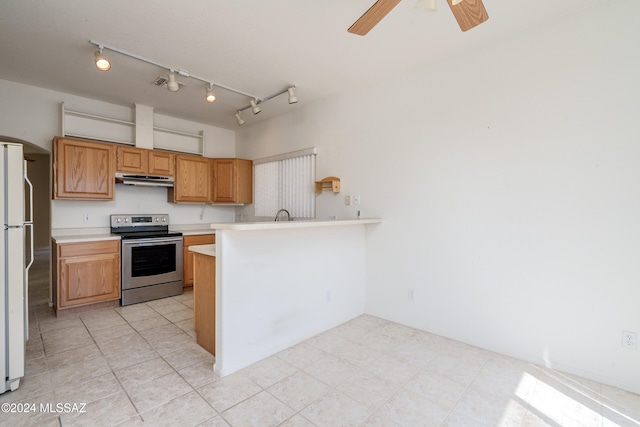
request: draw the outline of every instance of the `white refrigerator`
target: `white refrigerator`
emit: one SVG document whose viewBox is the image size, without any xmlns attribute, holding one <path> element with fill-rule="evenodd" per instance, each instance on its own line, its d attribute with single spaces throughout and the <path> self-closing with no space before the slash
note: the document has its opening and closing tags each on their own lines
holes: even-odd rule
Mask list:
<svg viewBox="0 0 640 427">
<path fill-rule="evenodd" d="M 0 142 L 0 222 L 3 226 L 2 233 L 2 243 L 0 247 L 0 372 L 1 376 L 0 393 L 17 389 L 24 374 L 25 358 L 25 344 L 28 337 L 28 269 L 33 261 L 32 187 L 26 176 L 26 165 L 21 144 Z M 29 194 L 29 217 L 25 218 L 25 186 Z M 30 252 L 29 264 L 27 258 L 26 249 Z M 29 240 L 26 245 L 27 235 Z"/>
</svg>

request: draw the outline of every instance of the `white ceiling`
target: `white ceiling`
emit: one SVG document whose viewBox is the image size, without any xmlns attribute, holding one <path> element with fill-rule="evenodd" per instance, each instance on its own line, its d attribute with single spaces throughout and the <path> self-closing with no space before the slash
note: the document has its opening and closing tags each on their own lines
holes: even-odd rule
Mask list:
<svg viewBox="0 0 640 427">
<path fill-rule="evenodd" d="M 416 0 L 404 0 L 364 38 L 347 33 L 347 29 L 375 0 L 180 0 L 0 0 L 0 79 L 22 83 L 127 106 L 137 103 L 153 107 L 156 112 L 230 129 L 237 129 L 234 112 L 248 104 L 249 98 L 217 88 L 218 101 L 210 105 L 204 99 L 205 84 L 189 78 L 177 77 L 187 85 L 175 93 L 151 84 L 157 77 L 166 74 L 166 70 L 105 50 L 113 65 L 109 72 L 99 72 L 93 64 L 94 40 L 130 52 L 176 69 L 182 69 L 216 83 L 262 98 L 296 84 L 299 104 L 288 106 L 286 94 L 262 104 L 262 113 L 253 117 L 248 109 L 243 113 L 248 125 L 356 87 L 377 82 L 388 84 L 404 72 L 488 46 L 590 7 L 607 5 L 597 0 L 537 0 L 533 1 L 483 0 L 490 19 L 485 23 L 465 33 L 461 32 L 445 0 L 438 0 L 438 12 L 415 9 Z"/>
</svg>

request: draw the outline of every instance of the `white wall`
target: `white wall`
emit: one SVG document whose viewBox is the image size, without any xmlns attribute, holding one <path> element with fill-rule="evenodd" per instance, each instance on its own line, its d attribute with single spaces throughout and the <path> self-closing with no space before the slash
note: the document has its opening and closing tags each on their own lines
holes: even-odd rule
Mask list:
<svg viewBox="0 0 640 427">
<path fill-rule="evenodd" d="M 57 200 L 52 201 L 54 215 L 52 227 L 54 234 L 67 234 L 60 229 L 79 228 L 109 228 L 110 214 L 134 214 L 138 213 L 159 214 L 169 214 L 171 225 L 188 225 L 202 224 L 204 229 L 208 229 L 211 222 L 233 222 L 235 218 L 235 211 L 233 207 L 222 207 L 200 204 L 176 204 L 167 202 L 167 188 L 135 187 L 116 184 L 115 201 L 96 201 L 92 202 Z M 89 222 L 83 223 L 84 213 L 89 214 Z"/>
<path fill-rule="evenodd" d="M 640 57 L 636 54 L 640 31 L 636 18 L 640 13 L 640 3 L 626 0 L 623 5 L 599 7 L 576 17 L 567 17 L 497 45 L 386 81 L 356 93 L 307 106 L 267 122 L 254 124 L 237 132 L 237 152 L 240 157 L 256 158 L 317 145 L 317 178 L 335 174 L 342 179 L 342 192 L 338 197 L 325 193 L 318 197 L 317 217 L 354 217 L 358 206 L 344 207 L 343 195 L 361 194 L 363 216 L 382 217 L 384 222 L 367 234 L 367 312 L 479 346 L 640 392 L 640 352 L 621 348 L 622 329 L 640 332 L 640 166 L 640 143 L 638 136 Z M 415 302 L 408 301 L 407 288 L 415 288 Z"/>
<path fill-rule="evenodd" d="M 134 119 L 135 111 L 132 106 L 121 106 L 21 84 L 0 80 L 0 91 L 2 98 L 0 105 L 0 134 L 29 142 L 51 152 L 51 142 L 54 136 L 60 135 L 60 102 L 64 102 L 67 109 L 130 121 Z M 117 184 L 115 200 L 110 202 L 73 201 L 59 200 L 51 201 L 51 229 L 80 228 L 109 228 L 109 215 L 119 213 L 169 213 L 172 224 L 201 224 L 205 226 L 212 222 L 234 221 L 236 211 L 231 207 L 215 207 L 198 204 L 173 204 L 167 203 L 166 189 L 151 189 L 129 188 Z M 203 124 L 162 115 L 156 114 L 154 120 L 156 126 L 192 133 L 204 131 L 205 137 L 204 155 L 208 157 L 235 157 L 235 132 Z M 83 217 L 85 213 L 89 214 L 89 222 L 83 223 Z"/>
<path fill-rule="evenodd" d="M 215 369 L 222 377 L 365 313 L 365 229 L 366 225 L 343 225 L 330 227 L 246 231 L 218 230 L 216 234 L 216 358 Z"/>
</svg>

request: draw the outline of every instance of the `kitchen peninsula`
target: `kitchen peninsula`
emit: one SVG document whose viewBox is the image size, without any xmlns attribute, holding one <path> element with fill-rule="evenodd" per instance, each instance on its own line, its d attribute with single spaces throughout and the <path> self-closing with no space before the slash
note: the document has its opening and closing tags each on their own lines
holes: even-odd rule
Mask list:
<svg viewBox="0 0 640 427">
<path fill-rule="evenodd" d="M 365 242 L 368 233 L 375 233 L 375 228 L 367 225 L 381 223 L 379 219 L 352 220 L 258 222 L 250 223 L 213 223 L 211 228 L 216 230 L 216 244 L 190 247 L 199 257 L 210 256 L 209 269 L 216 279 L 198 283 L 198 277 L 207 277 L 196 272 L 195 293 L 199 286 L 215 286 L 211 297 L 215 315 L 215 370 L 220 376 L 225 376 L 364 313 L 365 307 Z"/>
</svg>

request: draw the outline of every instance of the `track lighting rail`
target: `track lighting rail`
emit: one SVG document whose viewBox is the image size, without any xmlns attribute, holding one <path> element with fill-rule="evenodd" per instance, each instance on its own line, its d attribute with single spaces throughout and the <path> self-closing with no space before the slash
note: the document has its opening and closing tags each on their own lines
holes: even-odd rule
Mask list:
<svg viewBox="0 0 640 427">
<path fill-rule="evenodd" d="M 213 85 L 222 89 L 239 94 L 244 96 L 262 101 L 262 99 L 257 97 L 254 95 L 229 87 L 195 75 L 186 70 L 181 69 L 168 66 L 147 58 L 141 56 L 94 40 L 90 40 L 90 43 L 96 46 L 101 50 L 109 50 L 155 66 L 167 70 L 167 71 L 176 73 L 181 76 L 198 80 L 204 83 Z"/>
<path fill-rule="evenodd" d="M 250 98 L 250 104 L 236 110 L 234 115 L 240 127 L 245 122 L 240 115 L 241 111 L 251 108 L 254 115 L 258 114 L 262 110 L 257 105 L 288 92 L 288 101 L 290 105 L 298 102 L 294 92 L 296 85 L 292 85 L 283 90 L 263 98 L 208 80 L 190 73 L 189 71 L 178 68 L 173 68 L 155 61 L 121 49 L 106 45 L 100 42 L 90 39 L 90 43 L 98 47 L 99 50 L 95 53 L 96 66 L 102 71 L 106 71 L 110 69 L 111 65 L 107 58 L 103 55 L 103 50 L 109 50 L 120 54 L 152 65 L 166 70 L 170 73 L 166 84 L 168 89 L 174 92 L 179 90 L 179 85 L 175 78 L 176 73 L 180 76 L 197 80 L 206 84 L 205 92 L 207 102 L 215 102 L 216 97 L 213 91 L 213 86 Z"/>
<path fill-rule="evenodd" d="M 292 86 L 273 94 L 268 96 L 264 98 L 253 98 L 256 100 L 256 104 L 260 104 L 265 102 L 278 96 L 288 92 L 290 88 L 291 89 L 295 89 L 297 85 L 292 85 Z M 237 110 L 237 112 L 241 112 L 250 108 L 252 108 L 253 107 L 249 104 Z"/>
</svg>

